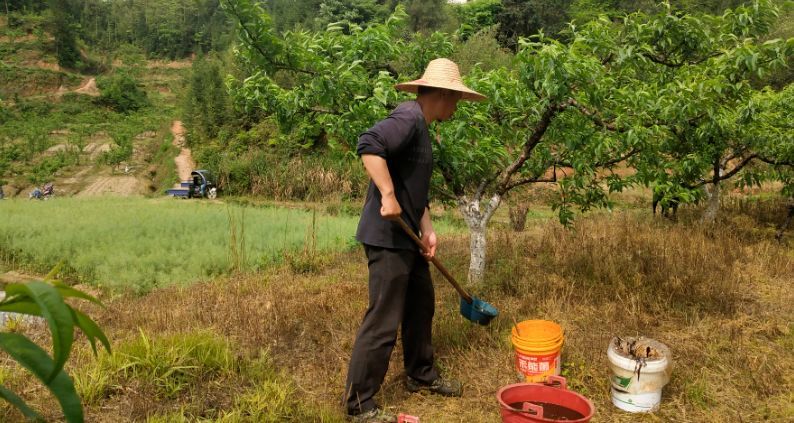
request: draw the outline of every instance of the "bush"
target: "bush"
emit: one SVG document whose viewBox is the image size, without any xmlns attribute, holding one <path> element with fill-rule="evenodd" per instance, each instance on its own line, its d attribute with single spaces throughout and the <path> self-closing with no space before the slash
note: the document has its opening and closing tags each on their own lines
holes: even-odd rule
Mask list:
<svg viewBox="0 0 794 423">
<path fill-rule="evenodd" d="M 253 149 L 240 155 L 228 154 L 221 155 L 219 160 L 213 160 L 212 164 L 217 163 L 217 169 L 199 159 L 203 167 L 207 167 L 218 176 L 219 185 L 225 192 L 235 194 L 253 194 L 280 201 L 317 201 L 362 198 L 368 184 L 368 178 L 362 166 L 345 156 L 336 159 L 326 155 L 298 155 L 290 158 L 287 153 L 262 149 Z"/>
<path fill-rule="evenodd" d="M 496 39 L 497 31 L 495 27 L 490 27 L 470 35 L 466 41 L 458 43 L 452 56 L 452 60 L 458 64 L 463 74 L 469 74 L 472 68 L 477 64 L 485 71 L 501 68 L 510 68 L 513 57 L 511 52 L 501 47 Z"/>
<path fill-rule="evenodd" d="M 217 59 L 200 57 L 193 63 L 186 98 L 184 102 L 184 110 L 183 119 L 189 131 L 188 136 L 189 145 L 193 145 L 216 137 L 223 126 L 227 124 L 231 115 L 231 110 L 228 96 L 222 75 L 225 71 L 222 67 L 222 63 Z"/>
<path fill-rule="evenodd" d="M 146 92 L 142 89 L 137 81 L 132 76 L 125 72 L 119 72 L 107 77 L 98 79 L 98 84 L 101 94 L 97 101 L 100 104 L 111 108 L 120 113 L 127 113 L 136 111 L 148 105 L 148 100 Z"/>
</svg>

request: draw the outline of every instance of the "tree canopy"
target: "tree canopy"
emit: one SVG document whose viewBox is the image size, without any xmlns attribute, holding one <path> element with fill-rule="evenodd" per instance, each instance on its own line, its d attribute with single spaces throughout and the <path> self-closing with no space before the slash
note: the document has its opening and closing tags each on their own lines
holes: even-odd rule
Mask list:
<svg viewBox="0 0 794 423">
<path fill-rule="evenodd" d="M 461 104 L 453 121 L 438 127 L 441 142 L 435 147 L 436 173 L 433 187 L 438 199 L 457 203 L 472 232 L 471 280 L 481 280 L 484 264 L 485 228 L 506 194 L 516 188 L 531 183 L 556 183 L 558 196 L 554 203 L 562 223 L 570 222 L 576 211 L 610 206 L 609 194 L 634 184 L 673 184 L 684 192 L 709 183 L 716 189 L 721 181 L 739 175 L 752 160 L 772 161 L 786 151 L 759 134 L 770 116 L 753 105 L 759 93 L 750 82 L 771 70 L 785 65 L 794 52 L 794 39 L 760 41 L 776 17 L 776 10 L 771 2 L 761 1 L 717 15 L 678 12 L 671 7 L 652 15 L 640 12 L 622 16 L 618 22 L 608 16 L 568 29 L 564 40 L 538 35 L 520 40 L 515 66 L 485 70 L 475 67 L 465 79 L 469 85 L 490 97 L 488 102 Z M 430 59 L 450 55 L 454 47 L 449 36 L 441 33 L 406 37 L 405 12 L 400 8 L 384 23 L 362 27 L 351 26 L 348 34 L 333 25 L 325 33 L 289 32 L 279 37 L 266 14 L 249 0 L 227 0 L 223 4 L 239 24 L 241 40 L 240 60 L 249 66 L 252 76 L 233 84 L 238 101 L 249 107 L 260 107 L 277 118 L 284 139 L 309 147 L 323 142 L 350 154 L 359 133 L 387 114 L 405 96 L 392 89 L 396 81 L 416 78 Z M 628 174 L 614 171 L 618 166 L 634 170 Z"/>
</svg>

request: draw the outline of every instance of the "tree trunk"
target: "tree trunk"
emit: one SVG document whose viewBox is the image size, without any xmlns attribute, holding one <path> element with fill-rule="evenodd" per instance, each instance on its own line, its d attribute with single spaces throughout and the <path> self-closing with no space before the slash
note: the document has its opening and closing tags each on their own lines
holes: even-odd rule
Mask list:
<svg viewBox="0 0 794 423">
<path fill-rule="evenodd" d="M 481 202 L 479 198 L 471 199 L 464 196 L 458 199 L 458 206 L 466 222 L 470 232 L 470 260 L 468 278 L 469 283 L 475 285 L 480 285 L 484 282 L 486 260 L 487 244 L 487 240 L 486 236 L 488 223 L 501 202 L 501 196 L 495 195 L 485 204 L 484 211 L 481 207 Z"/>
<path fill-rule="evenodd" d="M 522 202 L 509 206 L 509 210 L 510 224 L 512 229 L 516 232 L 522 232 L 525 228 L 527 218 L 528 208 L 528 204 Z"/>
<path fill-rule="evenodd" d="M 782 237 L 783 239 L 784 232 L 792 222 L 792 218 L 794 218 L 794 200 L 788 205 L 788 213 L 786 218 L 784 221 L 779 227 L 776 233 L 775 237 L 777 241 L 782 242 Z"/>
<path fill-rule="evenodd" d="M 711 189 L 707 191 L 709 195 L 708 200 L 707 207 L 703 215 L 702 220 L 704 223 L 711 224 L 715 222 L 719 211 L 720 205 L 721 191 L 719 182 L 711 184 Z"/>
<path fill-rule="evenodd" d="M 487 238 L 486 237 L 486 228 L 478 225 L 474 227 L 470 226 L 470 261 L 468 277 L 469 283 L 478 285 L 483 283 L 485 274 Z"/>
</svg>

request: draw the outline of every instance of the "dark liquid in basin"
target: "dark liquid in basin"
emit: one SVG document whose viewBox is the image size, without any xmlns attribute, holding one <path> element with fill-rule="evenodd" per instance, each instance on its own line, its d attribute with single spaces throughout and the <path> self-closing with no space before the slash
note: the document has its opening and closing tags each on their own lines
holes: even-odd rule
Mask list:
<svg viewBox="0 0 794 423">
<path fill-rule="evenodd" d="M 527 401 L 533 404 L 543 407 L 543 418 L 551 420 L 567 421 L 576 420 L 584 418 L 584 415 L 575 410 L 555 404 L 536 401 Z M 522 411 L 524 402 L 517 402 L 508 404 L 511 407 Z"/>
</svg>

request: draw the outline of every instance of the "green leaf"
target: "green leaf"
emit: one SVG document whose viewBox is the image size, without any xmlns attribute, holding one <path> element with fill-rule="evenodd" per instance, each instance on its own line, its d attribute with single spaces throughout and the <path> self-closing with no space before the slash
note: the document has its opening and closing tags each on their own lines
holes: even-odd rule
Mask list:
<svg viewBox="0 0 794 423">
<path fill-rule="evenodd" d="M 66 421 L 70 423 L 83 423 L 83 412 L 81 403 L 70 377 L 61 369 L 56 373 L 54 378 L 50 377 L 57 365 L 45 351 L 24 336 L 16 333 L 0 333 L 0 347 L 19 363 L 45 384 L 56 398 L 61 406 Z"/>
<path fill-rule="evenodd" d="M 15 407 L 29 420 L 35 422 L 43 422 L 45 421 L 43 417 L 27 405 L 24 400 L 12 392 L 6 389 L 4 386 L 0 385 L 0 397 L 10 403 Z"/>
<path fill-rule="evenodd" d="M 6 286 L 6 292 L 11 295 L 18 294 L 28 294 L 41 309 L 41 314 L 47 322 L 52 336 L 54 360 L 55 364 L 50 375 L 44 381 L 53 380 L 63 367 L 69 355 L 74 335 L 74 323 L 68 307 L 54 286 L 40 281 L 34 281 L 26 284 L 10 284 Z"/>
<path fill-rule="evenodd" d="M 51 282 L 56 282 L 55 280 L 55 276 L 59 273 L 60 273 L 64 265 L 64 260 L 60 260 L 52 269 L 44 276 L 43 280 Z"/>
<path fill-rule="evenodd" d="M 94 303 L 100 306 L 104 307 L 104 304 L 96 298 L 91 295 L 68 286 L 58 281 L 54 281 L 53 284 L 56 288 L 63 298 L 70 298 L 70 297 L 83 299 Z"/>
<path fill-rule="evenodd" d="M 72 308 L 73 318 L 77 325 L 87 337 L 91 345 L 94 355 L 97 355 L 95 339 L 99 339 L 102 344 L 109 354 L 111 351 L 111 347 L 109 342 L 103 331 L 100 328 L 90 317 L 79 311 Z"/>
<path fill-rule="evenodd" d="M 0 312 L 5 312 L 16 313 L 35 316 L 41 316 L 41 309 L 38 305 L 33 302 L 28 300 L 22 301 L 15 301 L 3 304 L 0 305 Z"/>
</svg>

